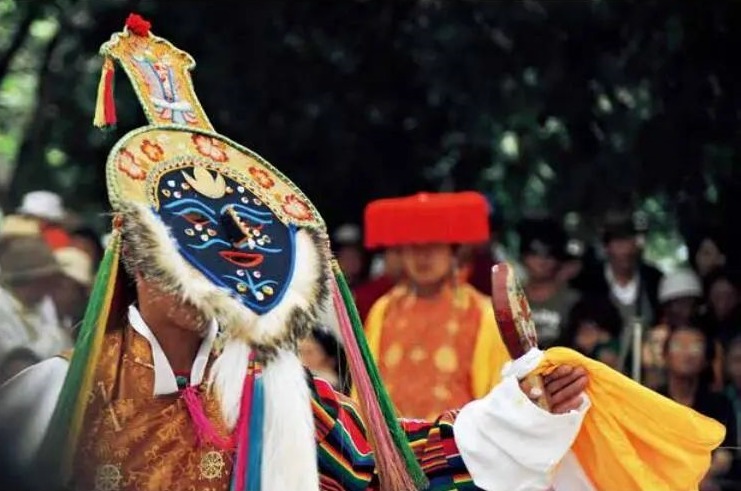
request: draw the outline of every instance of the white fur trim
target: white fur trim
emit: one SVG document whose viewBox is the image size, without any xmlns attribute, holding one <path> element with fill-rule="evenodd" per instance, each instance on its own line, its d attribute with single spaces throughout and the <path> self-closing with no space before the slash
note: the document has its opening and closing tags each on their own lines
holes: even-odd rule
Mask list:
<svg viewBox="0 0 741 491">
<path fill-rule="evenodd" d="M 214 391 L 220 404 L 223 418 L 230 431 L 236 426 L 239 417 L 244 380 L 246 376 L 249 362 L 250 349 L 246 342 L 240 339 L 233 339 L 226 342 L 222 352 L 214 362 L 211 368 L 209 380 L 209 389 Z"/>
<path fill-rule="evenodd" d="M 264 370 L 263 379 L 265 394 L 265 417 L 263 441 L 262 490 L 318 491 L 319 487 L 314 421 L 311 406 L 311 396 L 302 364 L 294 353 L 281 349 L 278 354 Z"/>
<path fill-rule="evenodd" d="M 329 294 L 322 303 L 319 310 L 318 327 L 319 329 L 332 335 L 340 345 L 344 344 L 343 338 L 342 338 L 339 326 L 338 315 L 334 307 L 331 296 Z"/>
</svg>

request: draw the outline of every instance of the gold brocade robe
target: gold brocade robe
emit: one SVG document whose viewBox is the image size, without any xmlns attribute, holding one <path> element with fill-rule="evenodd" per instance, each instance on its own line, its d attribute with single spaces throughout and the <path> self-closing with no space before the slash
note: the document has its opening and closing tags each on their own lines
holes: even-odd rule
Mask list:
<svg viewBox="0 0 741 491">
<path fill-rule="evenodd" d="M 74 466 L 74 489 L 82 491 L 226 491 L 229 486 L 232 464 L 232 454 L 208 446 L 198 447 L 188 410 L 179 394 L 153 397 L 154 377 L 153 362 L 149 342 L 129 327 L 127 328 L 106 333 L 93 387 L 93 393 L 86 412 Z M 202 391 L 205 412 L 221 434 L 227 435 L 216 401 Z"/>
<path fill-rule="evenodd" d="M 396 287 L 373 306 L 367 320 L 366 329 L 370 349 L 377 361 L 383 380 L 400 415 L 407 418 L 431 419 L 448 409 L 461 407 L 472 400 L 485 396 L 499 380 L 501 370 L 509 356 L 499 334 L 490 300 L 469 285 L 463 284 L 456 287 L 448 286 L 432 298 L 420 298 L 409 287 L 402 285 Z"/>
</svg>

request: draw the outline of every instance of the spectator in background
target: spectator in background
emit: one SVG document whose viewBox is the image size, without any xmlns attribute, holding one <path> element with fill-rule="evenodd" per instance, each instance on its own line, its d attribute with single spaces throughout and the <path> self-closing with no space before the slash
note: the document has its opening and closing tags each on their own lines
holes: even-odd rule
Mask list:
<svg viewBox="0 0 741 491">
<path fill-rule="evenodd" d="M 63 274 L 60 266 L 46 243 L 38 236 L 4 238 L 0 244 L 0 333 L 0 363 L 9 352 L 24 347 L 30 349 L 41 359 L 56 355 L 72 346 L 72 339 L 60 324 L 57 310 L 51 295 Z"/>
<path fill-rule="evenodd" d="M 350 287 L 352 288 L 367 280 L 369 269 L 369 261 L 367 260 L 365 251 L 363 247 L 360 228 L 356 225 L 352 224 L 344 224 L 337 229 L 332 236 L 332 244 L 335 249 L 335 256 L 344 275 Z"/>
<path fill-rule="evenodd" d="M 18 215 L 35 221 L 38 223 L 40 235 L 44 238 L 45 242 L 53 249 L 70 246 L 71 245 L 70 236 L 62 225 L 62 223 L 67 216 L 61 197 L 55 193 L 48 191 L 41 190 L 29 192 L 23 197 L 21 205 L 17 211 Z"/>
<path fill-rule="evenodd" d="M 468 283 L 482 293 L 488 296 L 492 293 L 491 273 L 493 265 L 503 262 L 510 262 L 520 276 L 521 271 L 518 264 L 513 262 L 501 241 L 504 228 L 504 221 L 499 208 L 489 199 L 489 216 L 490 236 L 488 241 L 471 246 L 466 258 L 468 271 L 465 277 Z"/>
<path fill-rule="evenodd" d="M 714 345 L 705 331 L 700 327 L 698 321 L 690 324 L 673 328 L 668 337 L 665 350 L 667 373 L 667 384 L 659 388 L 658 392 L 681 404 L 692 408 L 705 416 L 715 419 L 726 426 L 726 437 L 720 447 L 735 446 L 737 435 L 733 406 L 725 394 L 709 390 L 713 376 L 710 362 L 714 357 Z M 721 448 L 714 452 L 709 473 L 699 489 L 721 489 L 715 480 L 726 478 L 731 469 L 733 455 L 730 450 Z"/>
<path fill-rule="evenodd" d="M 691 319 L 695 318 L 702 298 L 702 288 L 699 277 L 692 270 L 686 269 L 681 269 L 664 277 L 660 282 L 658 295 L 661 306 L 661 323 L 646 331 L 642 357 L 643 371 L 643 383 L 654 390 L 666 384 L 664 348 L 672 326 L 685 326 L 691 324 Z"/>
<path fill-rule="evenodd" d="M 76 337 L 75 329 L 83 317 L 94 275 L 94 269 L 101 258 L 103 249 L 94 232 L 83 226 L 79 226 L 69 235 L 56 220 L 64 218 L 67 223 L 73 217 L 62 209 L 60 198 L 52 193 L 41 191 L 29 193 L 25 198 L 18 214 L 10 216 L 0 231 L 0 239 L 5 241 L 20 237 L 35 237 L 44 241 L 54 254 L 62 272 L 52 284 L 48 285 L 47 292 L 53 301 L 62 326 L 72 337 Z M 44 230 L 52 230 L 51 234 L 44 234 Z"/>
<path fill-rule="evenodd" d="M 726 268 L 719 268 L 708 274 L 705 280 L 706 301 L 705 312 L 705 320 L 712 332 L 722 344 L 727 344 L 730 340 L 741 332 L 741 307 L 739 303 L 739 281 L 736 275 Z"/>
<path fill-rule="evenodd" d="M 305 367 L 311 371 L 313 375 L 330 383 L 336 391 L 349 395 L 349 375 L 347 363 L 343 347 L 333 334 L 323 329 L 314 328 L 310 336 L 299 342 L 299 355 Z"/>
<path fill-rule="evenodd" d="M 738 431 L 741 426 L 741 335 L 733 338 L 727 346 L 726 362 L 725 364 L 727 384 L 725 391 L 726 395 L 732 403 L 735 425 L 737 432 L 736 439 L 733 443 L 734 446 L 741 447 L 741 432 Z M 734 452 L 734 457 L 731 471 L 729 477 L 733 481 L 739 483 L 738 488 L 741 488 L 741 452 L 737 448 Z"/>
<path fill-rule="evenodd" d="M 633 330 L 632 325 L 638 319 L 644 327 L 652 325 L 656 322 L 658 307 L 658 288 L 662 275 L 657 269 L 643 262 L 641 257 L 642 249 L 638 232 L 632 219 L 625 216 L 615 216 L 609 218 L 604 228 L 603 241 L 607 258 L 606 263 L 603 267 L 584 272 L 586 277 L 579 282 L 587 293 L 607 296 L 620 311 L 623 322 L 623 330 L 620 341 L 620 367 L 627 368 Z"/>
<path fill-rule="evenodd" d="M 558 280 L 562 283 L 568 285 L 577 291 L 577 288 L 572 285 L 572 281 L 580 275 L 585 266 L 585 246 L 584 242 L 578 239 L 572 238 L 567 241 L 564 257 L 558 275 Z"/>
<path fill-rule="evenodd" d="M 521 259 L 526 275 L 524 289 L 530 304 L 540 346 L 546 348 L 553 346 L 562 335 L 562 331 L 568 321 L 568 315 L 574 305 L 579 299 L 580 295 L 560 280 L 558 275 L 566 250 L 566 235 L 558 223 L 550 219 L 531 219 L 523 221 L 520 225 L 520 245 Z"/>
<path fill-rule="evenodd" d="M 93 274 L 97 271 L 98 266 L 102 260 L 104 253 L 104 249 L 100 238 L 93 228 L 84 225 L 80 225 L 73 228 L 70 233 L 71 246 L 83 251 L 90 257 Z"/>
<path fill-rule="evenodd" d="M 361 320 L 365 321 L 371 308 L 375 302 L 388 292 L 402 280 L 403 272 L 399 248 L 393 247 L 389 247 L 384 250 L 382 257 L 383 264 L 380 275 L 365 282 L 353 289 L 356 304 Z"/>
<path fill-rule="evenodd" d="M 701 231 L 688 241 L 689 255 L 690 262 L 693 268 L 703 280 L 716 269 L 725 267 L 727 264 L 727 241 L 725 235 L 720 229 L 708 228 Z"/>
<path fill-rule="evenodd" d="M 675 326 L 689 324 L 698 312 L 703 293 L 700 279 L 691 269 L 679 269 L 664 277 L 660 282 L 658 296 L 661 308 L 660 316 L 663 323 Z"/>
<path fill-rule="evenodd" d="M 59 313 L 60 321 L 63 327 L 75 339 L 79 325 L 83 318 L 88 301 L 93 280 L 93 263 L 87 252 L 75 247 L 66 247 L 54 251 L 54 255 L 62 270 L 62 274 L 52 294 Z"/>
<path fill-rule="evenodd" d="M 575 304 L 569 315 L 569 321 L 563 333 L 559 344 L 573 348 L 585 355 L 602 362 L 614 368 L 617 364 L 619 348 L 619 339 L 622 327 L 622 322 L 619 311 L 607 298 L 599 296 L 590 296 L 582 299 Z"/>
</svg>

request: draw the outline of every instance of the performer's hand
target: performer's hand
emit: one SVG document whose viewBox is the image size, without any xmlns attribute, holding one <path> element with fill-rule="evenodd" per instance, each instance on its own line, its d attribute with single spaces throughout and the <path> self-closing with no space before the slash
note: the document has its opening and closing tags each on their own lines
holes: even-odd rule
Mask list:
<svg viewBox="0 0 741 491">
<path fill-rule="evenodd" d="M 582 394 L 586 387 L 588 381 L 586 372 L 584 368 L 563 365 L 558 367 L 552 372 L 543 378 L 547 400 L 548 400 L 552 413 L 557 414 L 565 413 L 580 408 L 582 401 Z"/>
</svg>

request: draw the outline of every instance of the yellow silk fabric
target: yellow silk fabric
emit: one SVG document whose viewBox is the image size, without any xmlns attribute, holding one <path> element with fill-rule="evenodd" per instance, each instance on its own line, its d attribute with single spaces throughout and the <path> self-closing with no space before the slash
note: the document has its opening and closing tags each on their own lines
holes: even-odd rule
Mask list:
<svg viewBox="0 0 741 491">
<path fill-rule="evenodd" d="M 586 416 L 581 430 L 572 448 L 585 472 L 599 491 L 695 491 L 710 466 L 711 452 L 720 445 L 725 435 L 724 426 L 641 385 L 605 365 L 566 348 L 552 348 L 547 351 L 536 372 L 546 374 L 559 365 L 583 366 L 588 372 L 589 381 L 586 392 L 593 403 Z"/>
</svg>

